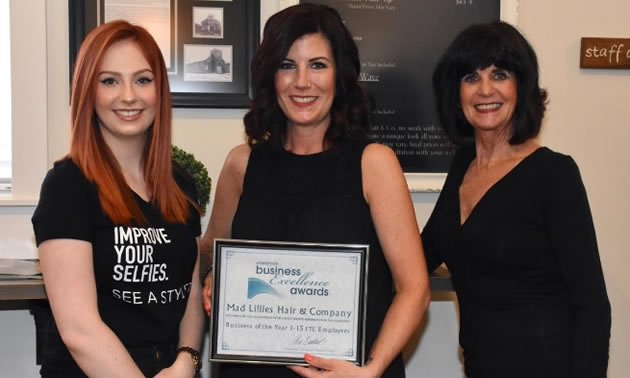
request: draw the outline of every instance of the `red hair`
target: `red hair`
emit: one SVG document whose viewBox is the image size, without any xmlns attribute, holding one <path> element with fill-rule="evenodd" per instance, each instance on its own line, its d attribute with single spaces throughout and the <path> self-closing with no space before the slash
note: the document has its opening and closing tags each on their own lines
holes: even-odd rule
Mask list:
<svg viewBox="0 0 630 378">
<path fill-rule="evenodd" d="M 158 207 L 163 217 L 170 222 L 184 223 L 188 216 L 189 209 L 187 197 L 175 182 L 172 174 L 171 145 L 171 99 L 166 68 L 161 52 L 151 35 L 143 28 L 121 20 L 117 20 L 100 25 L 86 36 L 77 55 L 73 76 L 71 100 L 71 116 L 72 138 L 69 156 L 82 171 L 88 180 L 96 184 L 102 208 L 115 223 L 129 224 L 133 221 L 146 224 L 146 219 L 133 196 L 133 192 L 126 184 L 118 162 L 103 138 L 95 111 L 95 101 L 99 70 L 105 54 L 114 43 L 125 40 L 133 40 L 153 70 L 156 90 L 156 112 L 153 124 L 147 132 L 147 139 L 144 151 L 144 179 L 151 197 L 150 201 Z"/>
</svg>

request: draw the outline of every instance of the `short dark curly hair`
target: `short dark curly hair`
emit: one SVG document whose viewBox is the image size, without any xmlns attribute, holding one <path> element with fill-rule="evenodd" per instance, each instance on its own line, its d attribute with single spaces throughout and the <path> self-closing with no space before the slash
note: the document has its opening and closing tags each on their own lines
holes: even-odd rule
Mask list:
<svg viewBox="0 0 630 378">
<path fill-rule="evenodd" d="M 251 63 L 253 98 L 250 103 L 250 109 L 244 117 L 245 131 L 250 145 L 266 141 L 271 142 L 275 148 L 281 148 L 286 134 L 287 119 L 278 104 L 274 78 L 282 62 L 295 41 L 306 34 L 322 33 L 330 43 L 336 69 L 335 95 L 331 109 L 331 122 L 325 136 L 324 144 L 332 148 L 349 141 L 366 141 L 369 127 L 369 116 L 373 108 L 373 100 L 368 91 L 359 83 L 360 63 L 358 49 L 351 35 L 337 11 L 328 6 L 304 3 L 285 9 L 271 16 L 266 23 L 263 34 L 263 40 Z"/>
<path fill-rule="evenodd" d="M 478 69 L 484 69 L 492 65 L 511 72 L 515 75 L 517 83 L 517 102 L 513 116 L 512 131 L 509 143 L 513 145 L 521 144 L 539 134 L 547 102 L 547 91 L 539 87 L 539 69 L 536 55 L 532 47 L 516 28 L 502 21 L 471 25 L 456 36 L 439 61 L 433 73 L 433 86 L 438 114 L 442 126 L 451 141 L 457 145 L 473 144 L 474 140 L 474 129 L 464 116 L 461 108 L 460 91 L 461 79 L 466 75 Z"/>
</svg>

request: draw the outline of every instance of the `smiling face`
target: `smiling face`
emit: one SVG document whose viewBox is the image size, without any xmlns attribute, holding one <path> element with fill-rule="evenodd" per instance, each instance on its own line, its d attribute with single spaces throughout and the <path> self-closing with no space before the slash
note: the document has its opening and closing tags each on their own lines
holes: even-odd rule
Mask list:
<svg viewBox="0 0 630 378">
<path fill-rule="evenodd" d="M 510 128 L 516 106 L 517 98 L 517 84 L 514 74 L 505 70 L 492 65 L 484 69 L 479 69 L 464 76 L 461 81 L 460 88 L 460 97 L 461 107 L 465 117 L 477 132 L 489 131 L 498 132 L 508 137 L 512 134 Z"/>
<path fill-rule="evenodd" d="M 153 70 L 134 41 L 124 40 L 112 44 L 105 54 L 98 73 L 98 81 L 96 90 L 95 109 L 101 131 L 105 140 L 132 138 L 139 137 L 143 138 L 155 119 L 157 96 Z"/>
<path fill-rule="evenodd" d="M 288 127 L 299 126 L 327 128 L 330 122 L 330 112 L 335 95 L 336 67 L 329 40 L 322 34 L 318 33 L 303 35 L 293 43 L 286 57 L 282 62 L 275 76 L 275 86 L 278 103 L 288 120 Z"/>
</svg>

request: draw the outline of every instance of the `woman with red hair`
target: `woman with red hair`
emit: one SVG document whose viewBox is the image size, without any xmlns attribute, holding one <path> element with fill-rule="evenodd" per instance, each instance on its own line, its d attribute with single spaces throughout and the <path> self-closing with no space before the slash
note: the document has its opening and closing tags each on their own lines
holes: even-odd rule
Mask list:
<svg viewBox="0 0 630 378">
<path fill-rule="evenodd" d="M 41 375 L 45 377 L 127 377 L 160 376 L 192 377 L 199 368 L 199 350 L 204 319 L 198 276 L 198 239 L 201 224 L 192 179 L 174 166 L 171 160 L 171 101 L 166 68 L 158 46 L 146 30 L 123 21 L 113 21 L 99 26 L 86 37 L 78 54 L 74 71 L 71 100 L 72 141 L 69 155 L 54 164 L 43 182 L 39 202 L 32 220 L 37 241 L 42 272 L 52 314 L 45 328 Z"/>
</svg>

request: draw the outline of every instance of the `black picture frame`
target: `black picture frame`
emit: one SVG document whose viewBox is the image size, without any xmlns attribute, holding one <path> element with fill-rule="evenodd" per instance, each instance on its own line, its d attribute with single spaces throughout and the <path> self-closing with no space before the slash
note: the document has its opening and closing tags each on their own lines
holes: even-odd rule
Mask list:
<svg viewBox="0 0 630 378">
<path fill-rule="evenodd" d="M 247 108 L 252 95 L 250 65 L 260 40 L 260 0 L 205 1 L 183 0 L 171 0 L 171 50 L 169 66 L 169 81 L 171 88 L 173 107 L 192 108 Z M 231 60 L 229 64 L 231 81 L 184 80 L 184 49 L 185 45 L 194 47 L 205 45 L 209 48 L 230 46 Z M 75 58 L 82 42 L 88 33 L 104 21 L 104 0 L 69 0 L 69 64 L 71 81 Z M 220 38 L 206 39 L 193 37 L 193 24 L 192 7 L 223 7 L 223 24 Z"/>
</svg>

